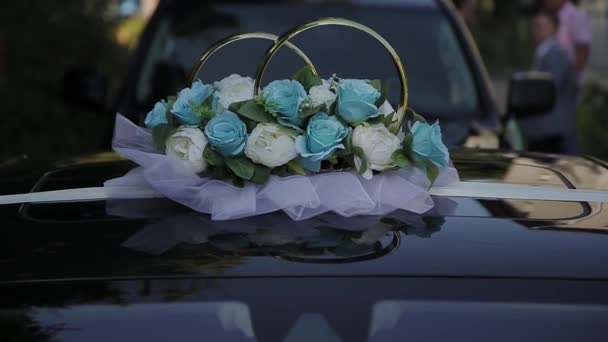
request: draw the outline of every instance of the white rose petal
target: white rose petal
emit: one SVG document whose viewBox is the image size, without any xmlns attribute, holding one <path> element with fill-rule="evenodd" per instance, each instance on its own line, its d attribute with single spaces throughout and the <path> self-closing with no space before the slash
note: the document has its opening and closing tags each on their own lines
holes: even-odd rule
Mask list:
<svg viewBox="0 0 608 342">
<path fill-rule="evenodd" d="M 323 84 L 311 87 L 309 91 L 309 97 L 311 101 L 312 106 L 315 107 L 324 104 L 329 108 L 333 104 L 336 99 L 336 94 L 330 90 L 330 82 L 322 79 L 322 83 Z"/>
<path fill-rule="evenodd" d="M 206 170 L 207 164 L 203 156 L 203 152 L 208 142 L 201 129 L 184 126 L 178 128 L 177 132 L 167 139 L 166 144 L 166 154 L 180 163 L 180 164 L 196 173 Z"/>
<path fill-rule="evenodd" d="M 395 111 L 391 104 L 387 101 L 386 101 L 380 106 L 379 111 L 383 116 L 386 116 L 390 114 L 393 114 Z"/>
<path fill-rule="evenodd" d="M 295 145 L 295 136 L 286 129 L 273 124 L 259 124 L 249 135 L 245 149 L 246 156 L 254 162 L 264 165 L 271 168 L 277 167 L 285 164 L 297 157 Z"/>
<path fill-rule="evenodd" d="M 237 74 L 233 74 L 217 82 L 214 83 L 214 88 L 218 91 L 219 101 L 222 110 L 228 109 L 231 104 L 234 103 L 252 99 L 254 91 L 254 80 L 249 77 L 243 77 Z"/>
<path fill-rule="evenodd" d="M 393 166 L 392 161 L 392 155 L 401 145 L 401 140 L 393 134 L 382 124 L 377 124 L 372 126 L 357 126 L 353 132 L 352 141 L 353 146 L 357 146 L 362 149 L 368 164 L 365 172 L 371 179 L 371 170 L 382 171 Z M 355 165 L 359 171 L 362 164 L 360 160 L 357 167 L 357 158 L 355 158 Z"/>
</svg>

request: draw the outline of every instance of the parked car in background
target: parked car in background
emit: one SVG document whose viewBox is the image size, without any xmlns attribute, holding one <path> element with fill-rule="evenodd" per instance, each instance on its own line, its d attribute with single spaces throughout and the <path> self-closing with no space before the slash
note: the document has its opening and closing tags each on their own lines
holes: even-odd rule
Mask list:
<svg viewBox="0 0 608 342">
<path fill-rule="evenodd" d="M 486 70 L 468 30 L 453 8 L 450 1 L 430 0 L 327 2 L 321 3 L 274 1 L 255 2 L 237 1 L 161 1 L 156 12 L 151 18 L 131 61 L 127 77 L 112 110 L 116 110 L 138 123 L 159 98 L 164 98 L 183 88 L 193 65 L 204 50 L 217 40 L 232 34 L 251 31 L 260 31 L 279 34 L 297 23 L 320 17 L 336 16 L 355 20 L 373 28 L 393 45 L 403 60 L 409 81 L 410 107 L 430 118 L 440 120 L 448 147 L 468 146 L 490 148 L 509 148 L 511 144 L 503 134 L 502 123 L 507 116 L 500 114 Z M 332 71 L 344 77 L 372 77 L 392 82 L 391 100 L 396 103 L 399 82 L 388 55 L 377 42 L 360 32 L 341 27 L 326 27 L 321 29 L 309 31 L 294 41 L 311 59 L 323 77 L 329 77 Z M 212 82 L 234 73 L 253 76 L 258 62 L 269 45 L 267 41 L 253 40 L 229 46 L 212 59 L 198 76 L 205 82 Z M 521 73 L 513 82 L 511 94 L 518 94 L 509 100 L 510 114 L 529 114 L 552 105 L 550 81 Z M 286 49 L 274 59 L 267 73 L 267 79 L 288 78 L 301 64 L 297 57 Z M 70 91 L 74 99 L 87 98 L 89 93 L 84 86 L 81 92 Z"/>
</svg>

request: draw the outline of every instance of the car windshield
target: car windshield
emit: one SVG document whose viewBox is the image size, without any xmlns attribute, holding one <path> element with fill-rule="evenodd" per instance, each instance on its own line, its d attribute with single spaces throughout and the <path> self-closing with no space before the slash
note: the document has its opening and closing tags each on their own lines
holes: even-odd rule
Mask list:
<svg viewBox="0 0 608 342">
<path fill-rule="evenodd" d="M 406 69 L 409 86 L 409 107 L 431 118 L 441 119 L 446 131 L 446 142 L 450 145 L 458 144 L 468 132 L 471 122 L 479 111 L 477 94 L 469 66 L 449 20 L 441 10 L 428 4 L 391 7 L 354 5 L 304 6 L 268 4 L 248 5 L 239 4 L 217 5 L 192 4 L 177 10 L 167 10 L 159 20 L 138 78 L 135 97 L 143 109 L 148 108 L 156 101 L 183 87 L 193 65 L 203 51 L 216 40 L 235 33 L 257 31 L 280 34 L 295 25 L 318 17 L 337 16 L 355 20 L 373 28 L 390 42 L 401 56 Z M 399 78 L 389 55 L 377 41 L 362 32 L 344 27 L 328 26 L 307 31 L 292 41 L 309 56 L 324 79 L 335 73 L 344 78 L 374 78 L 391 81 L 390 99 L 395 106 L 399 99 Z M 212 57 L 198 75 L 205 82 L 218 80 L 232 73 L 253 76 L 259 61 L 270 43 L 258 40 L 249 40 L 230 45 Z M 302 64 L 297 55 L 284 48 L 272 61 L 265 76 L 264 85 L 274 79 L 289 78 Z"/>
</svg>

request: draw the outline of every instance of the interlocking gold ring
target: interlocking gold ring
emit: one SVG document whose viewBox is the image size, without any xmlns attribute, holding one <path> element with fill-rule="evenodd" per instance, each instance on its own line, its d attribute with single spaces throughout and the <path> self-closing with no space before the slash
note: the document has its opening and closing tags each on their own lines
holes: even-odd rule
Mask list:
<svg viewBox="0 0 608 342">
<path fill-rule="evenodd" d="M 322 18 L 304 23 L 291 29 L 276 39 L 273 45 L 267 51 L 257 69 L 254 84 L 254 96 L 259 95 L 262 80 L 268 64 L 272 58 L 283 45 L 288 44 L 291 39 L 303 32 L 316 27 L 331 25 L 351 27 L 362 31 L 374 38 L 388 51 L 398 72 L 401 88 L 400 103 L 397 109 L 397 120 L 390 128 L 391 132 L 396 133 L 400 131 L 404 116 L 407 109 L 408 95 L 407 80 L 405 70 L 400 58 L 395 49 L 379 34 L 370 28 L 357 22 L 342 18 L 327 17 L 329 18 Z"/>
<path fill-rule="evenodd" d="M 224 47 L 238 41 L 255 38 L 260 39 L 264 39 L 274 41 L 279 37 L 277 35 L 261 32 L 254 32 L 250 33 L 245 33 L 232 35 L 218 41 L 209 47 L 202 53 L 197 62 L 192 69 L 188 82 L 191 85 L 195 80 L 198 74 L 204 65 L 211 57 L 211 56 Z M 317 71 L 309 58 L 303 51 L 293 44 L 287 41 L 286 45 L 300 57 L 306 64 L 310 66 L 314 74 L 318 76 Z"/>
</svg>

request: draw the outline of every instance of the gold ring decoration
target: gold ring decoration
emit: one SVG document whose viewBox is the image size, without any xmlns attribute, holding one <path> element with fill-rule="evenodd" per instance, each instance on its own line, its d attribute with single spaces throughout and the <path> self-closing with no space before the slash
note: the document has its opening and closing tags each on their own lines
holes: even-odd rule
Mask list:
<svg viewBox="0 0 608 342">
<path fill-rule="evenodd" d="M 247 39 L 264 39 L 274 41 L 279 37 L 275 35 L 263 32 L 253 32 L 249 33 L 245 33 L 232 35 L 218 41 L 212 45 L 202 53 L 197 62 L 193 67 L 187 84 L 192 84 L 205 63 L 210 59 L 212 55 L 222 48 L 235 42 Z M 286 44 L 288 48 L 295 52 L 311 69 L 314 74 L 317 75 L 317 71 L 309 58 L 303 51 L 293 44 L 288 41 Z"/>
<path fill-rule="evenodd" d="M 335 26 L 344 26 L 354 28 L 364 32 L 377 40 L 389 53 L 398 72 L 401 88 L 400 103 L 397 109 L 397 121 L 389 127 L 391 132 L 396 134 L 400 131 L 404 116 L 407 109 L 408 95 L 407 79 L 404 67 L 399 56 L 396 51 L 380 34 L 368 27 L 357 22 L 343 18 L 331 17 L 317 19 L 301 24 L 291 29 L 276 39 L 274 44 L 269 48 L 258 67 L 254 82 L 254 97 L 260 93 L 261 82 L 268 64 L 272 58 L 283 45 L 288 44 L 291 39 L 303 32 L 316 27 L 332 25 Z"/>
</svg>

